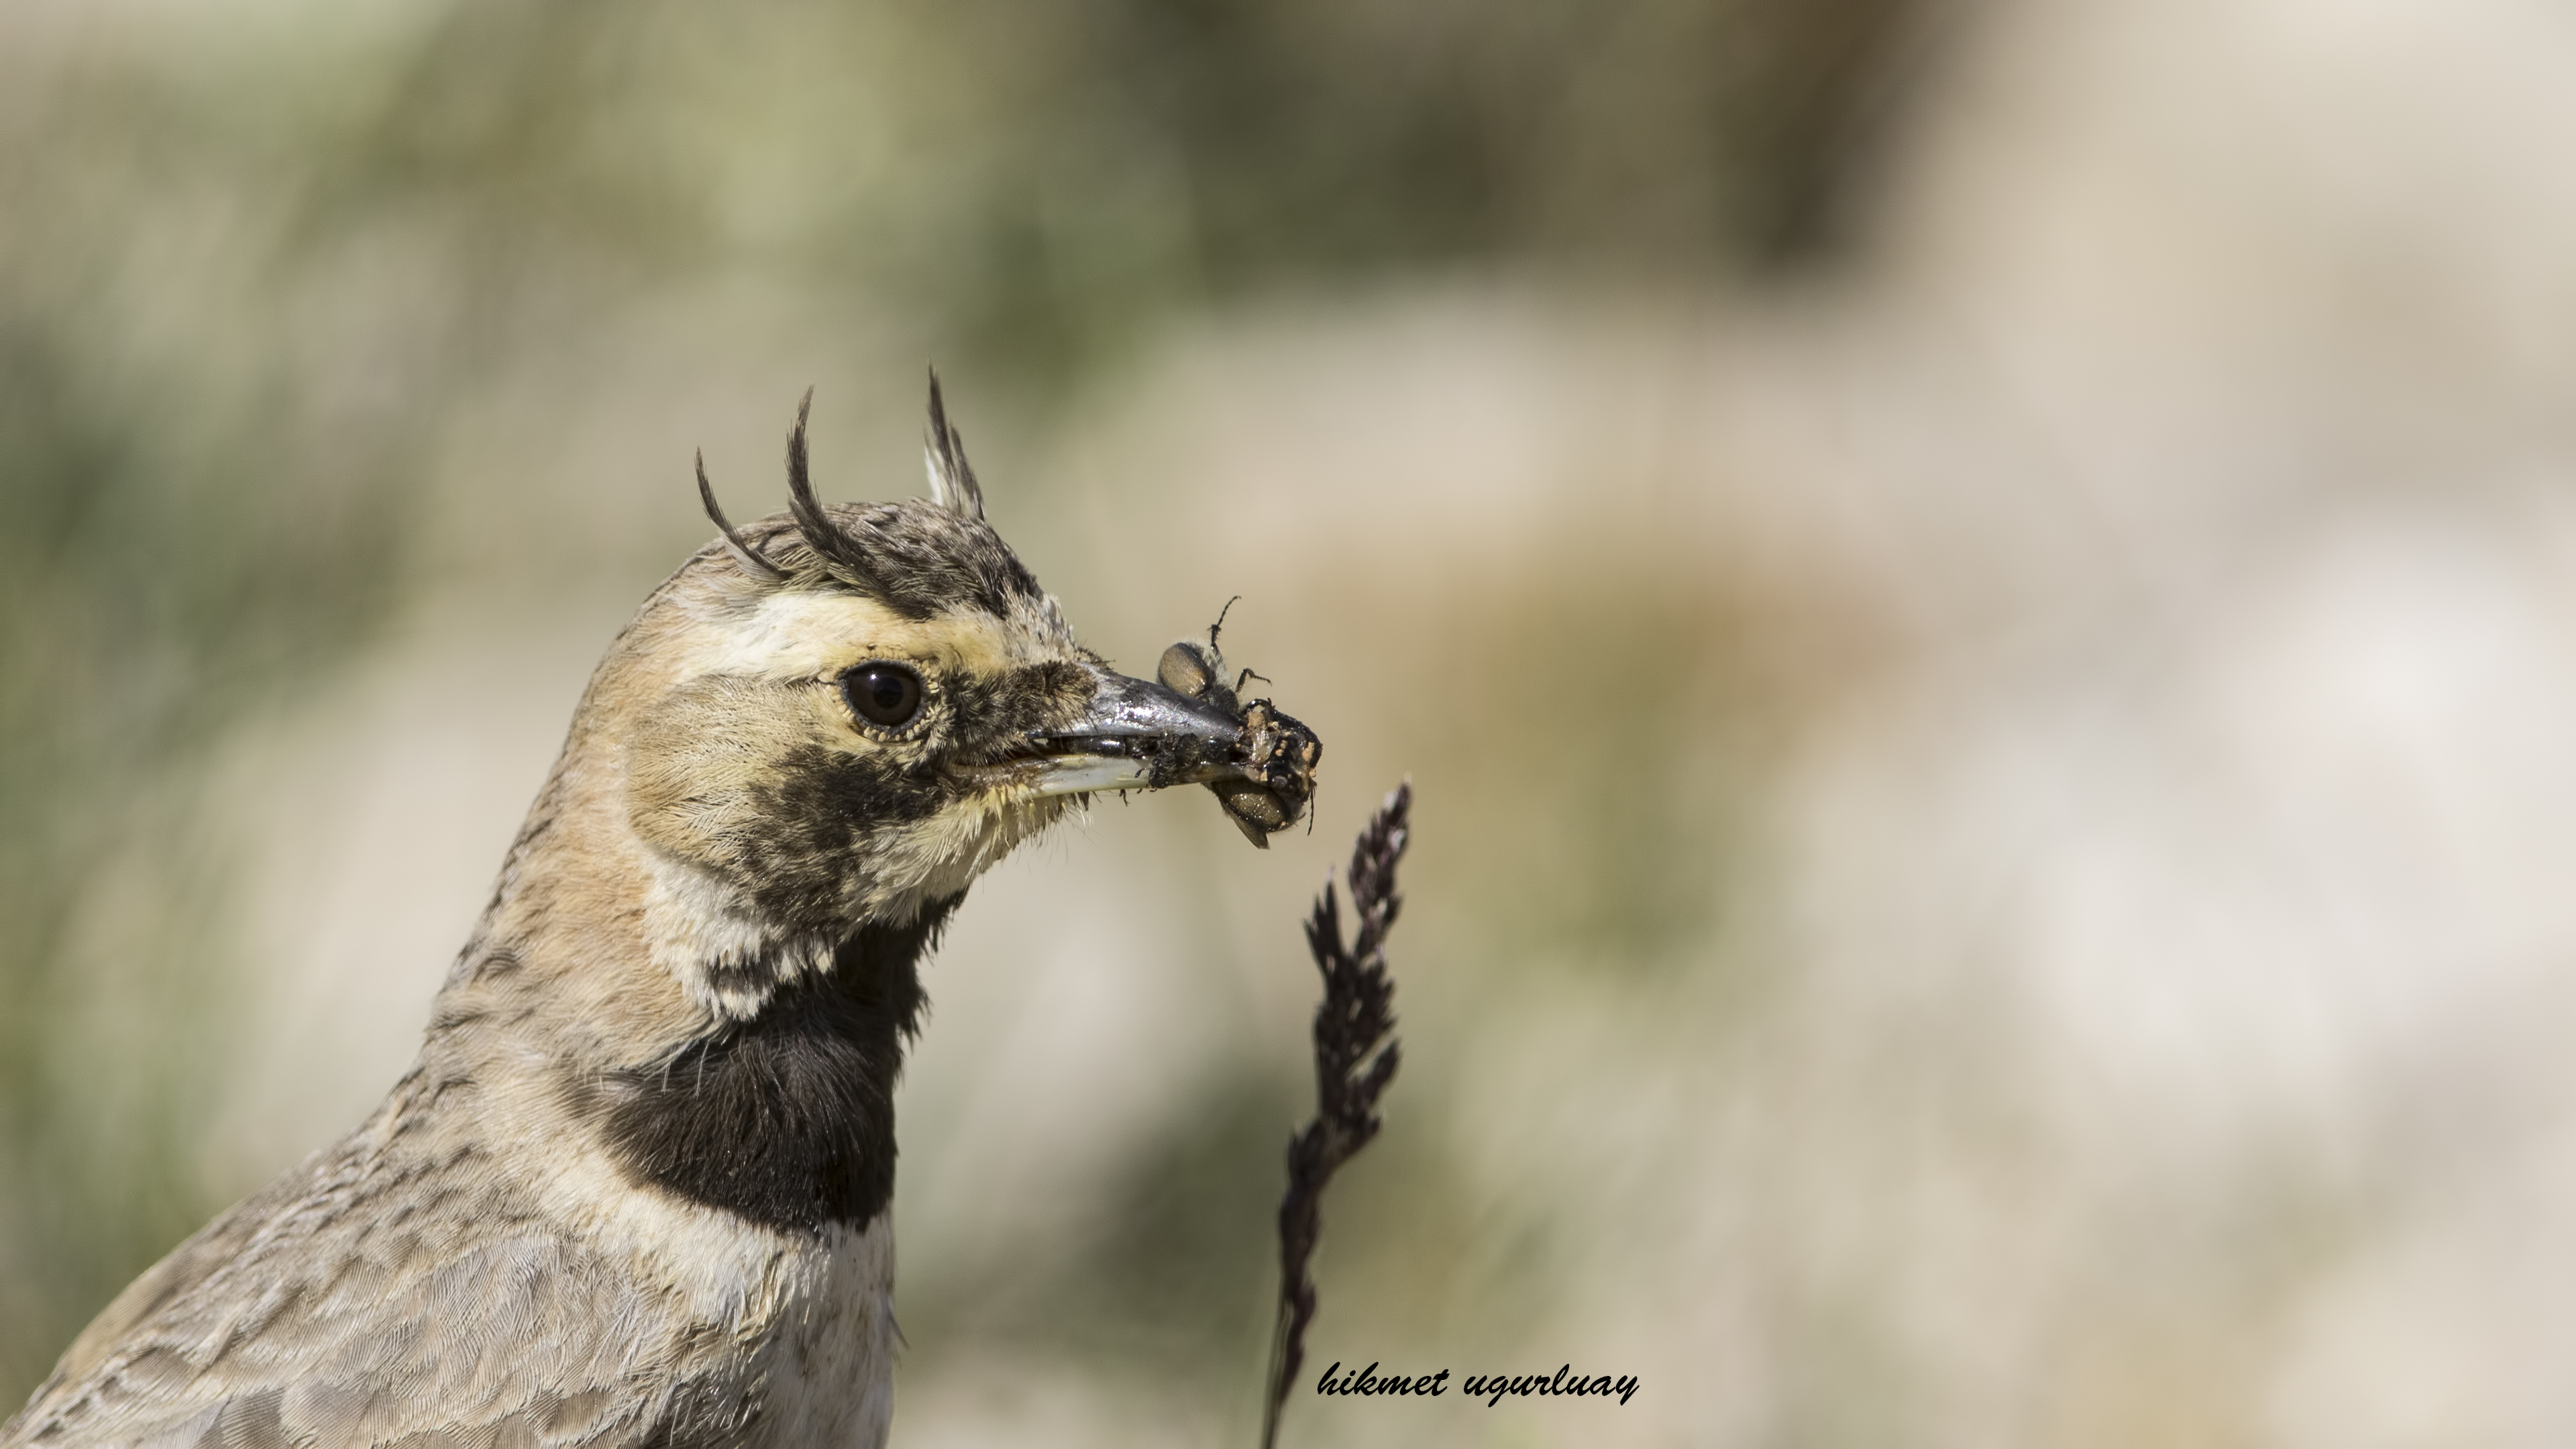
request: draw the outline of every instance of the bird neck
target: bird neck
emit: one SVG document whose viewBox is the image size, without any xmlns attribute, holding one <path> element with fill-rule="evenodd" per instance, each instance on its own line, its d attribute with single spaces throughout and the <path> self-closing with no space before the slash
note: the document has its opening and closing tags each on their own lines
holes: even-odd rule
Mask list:
<svg viewBox="0 0 2576 1449">
<path fill-rule="evenodd" d="M 807 932 L 781 947 L 798 958 L 765 963 L 772 983 L 751 1000 L 711 1004 L 695 982 L 751 965 L 737 955 L 673 963 L 668 932 L 655 929 L 656 859 L 623 825 L 612 773 L 582 769 L 577 748 L 557 768 L 505 865 L 500 887 L 439 997 L 422 1062 L 432 1076 L 470 1090 L 435 1094 L 453 1109 L 509 1119 L 491 1129 L 600 1152 L 623 1179 L 778 1230 L 817 1232 L 835 1223 L 861 1227 L 886 1210 L 894 1179 L 893 1089 L 924 1000 L 918 969 L 963 893 L 938 899 L 904 922 L 856 921 L 815 942 Z"/>
<path fill-rule="evenodd" d="M 863 925 L 839 945 L 830 972 L 800 977 L 780 988 L 748 1020 L 727 1020 L 661 1062 L 620 1069 L 596 1084 L 596 1112 L 610 1152 L 631 1178 L 777 1229 L 818 1231 L 833 1223 L 864 1225 L 885 1210 L 893 1192 L 895 1157 L 893 1088 L 924 999 L 917 968 L 959 898 L 952 897 L 907 926 Z"/>
</svg>

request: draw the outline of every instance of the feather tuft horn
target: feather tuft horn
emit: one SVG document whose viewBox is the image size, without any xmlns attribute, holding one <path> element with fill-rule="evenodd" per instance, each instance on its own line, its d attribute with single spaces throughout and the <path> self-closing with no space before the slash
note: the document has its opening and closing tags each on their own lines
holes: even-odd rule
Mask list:
<svg viewBox="0 0 2576 1449">
<path fill-rule="evenodd" d="M 965 453 L 962 436 L 947 420 L 939 377 L 933 368 L 929 374 L 929 434 L 925 449 L 925 464 L 934 501 L 966 518 L 980 521 L 986 516 L 980 486 Z"/>
<path fill-rule="evenodd" d="M 702 450 L 696 455 L 696 476 L 699 493 L 705 512 L 718 529 L 730 554 L 746 574 L 762 582 L 781 583 L 787 576 L 744 541 L 729 521 L 715 498 L 705 467 Z"/>
<path fill-rule="evenodd" d="M 813 390 L 810 386 L 803 396 L 787 442 L 787 465 L 791 514 L 802 537 L 817 555 L 847 572 L 853 580 L 872 590 L 881 590 L 881 582 L 863 552 L 847 534 L 832 522 L 813 493 L 810 481 L 806 435 Z"/>
</svg>

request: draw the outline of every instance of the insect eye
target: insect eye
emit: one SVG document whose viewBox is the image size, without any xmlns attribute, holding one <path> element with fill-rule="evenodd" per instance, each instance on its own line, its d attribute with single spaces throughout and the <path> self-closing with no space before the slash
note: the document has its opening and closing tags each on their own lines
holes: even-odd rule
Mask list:
<svg viewBox="0 0 2576 1449">
<path fill-rule="evenodd" d="M 842 677 L 842 691 L 856 716 L 879 727 L 894 728 L 909 724 L 920 712 L 924 691 L 920 676 L 911 668 L 893 663 L 873 662 L 857 666 Z"/>
</svg>

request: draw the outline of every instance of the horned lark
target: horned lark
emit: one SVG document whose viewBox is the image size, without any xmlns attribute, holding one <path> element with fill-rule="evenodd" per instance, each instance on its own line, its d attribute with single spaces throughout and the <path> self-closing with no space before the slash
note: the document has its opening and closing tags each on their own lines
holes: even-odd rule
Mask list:
<svg viewBox="0 0 2576 1449">
<path fill-rule="evenodd" d="M 1293 821 L 1311 788 L 1314 737 L 1279 716 L 1252 733 L 1231 695 L 1124 678 L 1077 642 L 1058 607 L 994 530 L 933 383 L 929 500 L 823 507 L 807 483 L 804 411 L 788 441 L 790 512 L 733 529 L 698 476 L 719 536 L 653 592 L 598 666 L 555 766 L 504 861 L 495 893 L 439 993 L 419 1059 L 366 1124 L 204 1228 L 113 1301 L 4 1431 L 0 1445 L 406 1446 L 881 1445 L 891 1415 L 893 1084 L 924 999 L 917 967 L 977 875 L 1094 792 L 1211 783 L 1249 831 Z"/>
</svg>

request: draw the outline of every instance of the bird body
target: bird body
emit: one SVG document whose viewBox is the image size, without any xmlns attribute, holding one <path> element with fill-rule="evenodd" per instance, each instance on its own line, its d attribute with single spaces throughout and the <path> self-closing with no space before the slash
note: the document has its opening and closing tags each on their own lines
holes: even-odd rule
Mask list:
<svg viewBox="0 0 2576 1449">
<path fill-rule="evenodd" d="M 891 1416 L 895 1078 L 923 1001 L 918 967 L 975 876 L 1094 791 L 1197 782 L 1243 787 L 1239 717 L 1106 668 L 993 530 L 933 388 L 933 500 L 822 507 L 806 482 L 802 414 L 789 446 L 792 511 L 735 531 L 706 497 L 722 534 L 654 592 L 599 665 L 554 768 L 505 860 L 494 895 L 438 995 L 419 1059 L 366 1124 L 207 1226 L 113 1302 L 0 1436 L 0 1446 L 797 1446 L 882 1444 Z"/>
<path fill-rule="evenodd" d="M 361 1130 L 212 1224 L 125 1293 L 76 1345 L 22 1418 L 9 1443 L 173 1445 L 862 1445 L 883 1443 L 890 1415 L 892 1240 L 887 1220 L 802 1234 L 746 1223 L 721 1210 L 629 1190 L 595 1152 L 549 1153 L 552 1181 L 527 1181 L 505 1164 L 513 1150 L 484 1138 L 475 1114 L 436 1103 L 437 1087 L 415 1074 Z"/>
</svg>

